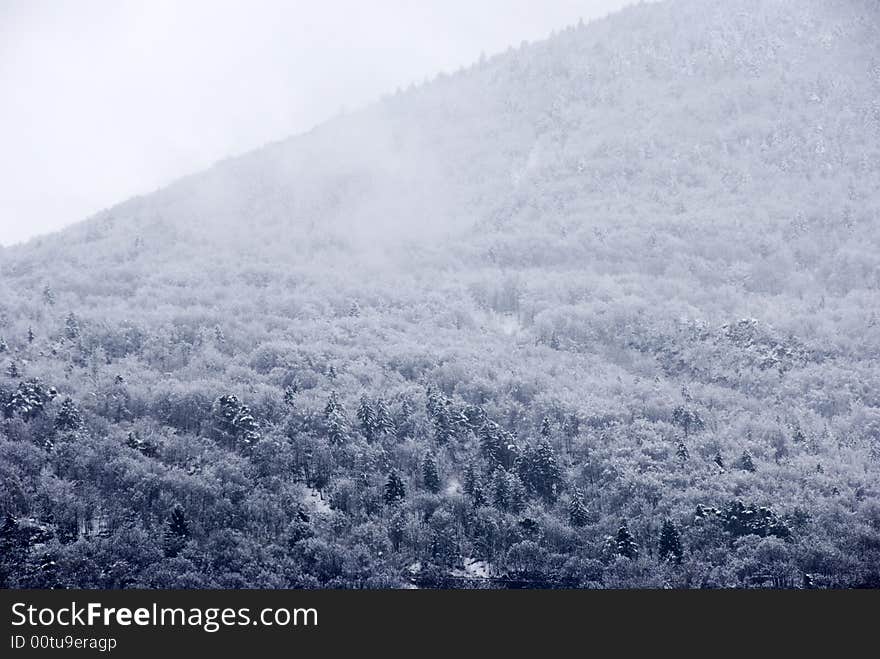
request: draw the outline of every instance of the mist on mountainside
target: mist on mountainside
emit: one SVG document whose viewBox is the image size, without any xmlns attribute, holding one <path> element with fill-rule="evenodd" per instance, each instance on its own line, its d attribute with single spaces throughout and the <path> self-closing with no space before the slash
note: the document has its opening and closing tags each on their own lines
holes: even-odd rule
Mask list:
<svg viewBox="0 0 880 659">
<path fill-rule="evenodd" d="M 754 587 L 855 587 L 880 585 L 880 295 L 880 10 L 870 1 L 675 1 L 640 5 L 489 58 L 321 125 L 106 210 L 65 231 L 0 251 L 0 466 L 4 587 Z"/>
</svg>

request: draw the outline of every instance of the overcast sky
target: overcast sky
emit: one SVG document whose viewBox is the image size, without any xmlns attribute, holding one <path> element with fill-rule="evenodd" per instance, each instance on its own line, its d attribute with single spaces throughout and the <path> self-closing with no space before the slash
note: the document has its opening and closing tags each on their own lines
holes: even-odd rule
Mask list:
<svg viewBox="0 0 880 659">
<path fill-rule="evenodd" d="M 483 51 L 487 56 L 523 41 L 544 38 L 554 29 L 604 15 L 627 4 L 630 0 L 380 0 L 0 0 L 0 244 L 8 245 L 57 229 L 136 194 L 146 193 L 223 158 L 308 129 L 344 109 L 356 109 L 397 88 L 475 61 Z"/>
</svg>

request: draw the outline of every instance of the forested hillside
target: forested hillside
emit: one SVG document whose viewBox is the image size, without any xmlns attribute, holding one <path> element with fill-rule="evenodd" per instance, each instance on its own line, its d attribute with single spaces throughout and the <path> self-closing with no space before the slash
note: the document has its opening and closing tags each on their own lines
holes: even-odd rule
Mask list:
<svg viewBox="0 0 880 659">
<path fill-rule="evenodd" d="M 637 6 L 482 60 L 465 70 L 389 95 L 378 103 L 102 212 L 58 234 L 0 251 L 0 583 L 3 587 L 172 588 L 587 587 L 880 587 L 880 38 L 880 7 L 871 0 L 678 0 Z"/>
</svg>

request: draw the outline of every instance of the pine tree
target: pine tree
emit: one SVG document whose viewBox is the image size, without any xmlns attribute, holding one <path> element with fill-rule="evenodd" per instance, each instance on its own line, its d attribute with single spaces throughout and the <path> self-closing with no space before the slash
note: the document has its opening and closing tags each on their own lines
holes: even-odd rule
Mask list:
<svg viewBox="0 0 880 659">
<path fill-rule="evenodd" d="M 628 529 L 626 520 L 624 520 L 616 535 L 615 542 L 616 550 L 619 555 L 632 560 L 637 558 L 639 551 L 638 546 Z"/>
<path fill-rule="evenodd" d="M 67 317 L 65 323 L 65 335 L 68 339 L 73 340 L 79 336 L 79 324 L 77 319 L 73 312 L 70 312 Z"/>
<path fill-rule="evenodd" d="M 55 428 L 60 431 L 75 430 L 81 426 L 82 422 L 81 416 L 79 411 L 70 397 L 66 397 L 63 401 L 55 419 Z"/>
<path fill-rule="evenodd" d="M 569 520 L 572 526 L 579 527 L 584 526 L 588 521 L 588 511 L 585 504 L 583 491 L 576 489 L 573 494 L 569 502 L 568 507 Z"/>
<path fill-rule="evenodd" d="M 433 385 L 429 385 L 426 390 L 426 399 L 425 408 L 429 417 L 433 418 L 437 413 L 438 409 L 442 406 L 443 402 L 442 396 Z"/>
<path fill-rule="evenodd" d="M 723 456 L 722 456 L 719 451 L 714 458 L 714 463 L 723 471 L 725 470 Z"/>
<path fill-rule="evenodd" d="M 506 472 L 499 468 L 494 471 L 490 479 L 492 499 L 493 504 L 498 510 L 505 511 L 509 510 L 510 498 L 509 486 Z"/>
<path fill-rule="evenodd" d="M 178 555 L 185 545 L 189 537 L 189 528 L 182 505 L 176 504 L 173 509 L 166 524 L 166 529 L 164 535 L 164 550 L 166 557 L 173 558 Z"/>
<path fill-rule="evenodd" d="M 19 369 L 15 361 L 11 361 L 8 366 L 6 372 L 10 378 L 19 378 L 21 374 Z"/>
<path fill-rule="evenodd" d="M 396 425 L 390 411 L 388 405 L 384 399 L 379 398 L 376 403 L 376 415 L 375 424 L 377 432 L 387 435 L 393 435 L 396 431 Z"/>
<path fill-rule="evenodd" d="M 212 415 L 214 419 L 214 429 L 228 444 L 231 450 L 238 446 L 251 447 L 260 439 L 259 426 L 249 407 L 241 403 L 235 395 L 228 394 L 219 397 L 212 406 Z"/>
<path fill-rule="evenodd" d="M 125 443 L 127 447 L 137 450 L 140 450 L 143 444 L 138 434 L 132 431 L 129 431 Z"/>
<path fill-rule="evenodd" d="M 739 466 L 742 470 L 750 472 L 755 472 L 756 468 L 753 459 L 751 455 L 748 451 L 744 451 L 739 460 Z"/>
<path fill-rule="evenodd" d="M 331 444 L 342 444 L 346 441 L 347 422 L 344 414 L 344 410 L 338 400 L 337 393 L 332 390 L 330 396 L 324 410 L 324 414 L 327 425 L 328 437 Z"/>
<path fill-rule="evenodd" d="M 446 401 L 438 407 L 434 419 L 434 433 L 436 442 L 440 445 L 446 444 L 454 437 L 455 431 L 452 420 L 450 404 Z"/>
<path fill-rule="evenodd" d="M 676 452 L 677 459 L 683 463 L 689 459 L 689 452 L 686 445 L 682 442 L 679 442 Z"/>
<path fill-rule="evenodd" d="M 400 545 L 405 536 L 405 519 L 402 513 L 399 509 L 389 520 L 388 536 L 391 541 L 394 551 L 400 551 Z"/>
<path fill-rule="evenodd" d="M 465 466 L 464 473 L 464 479 L 463 488 L 465 493 L 472 496 L 475 488 L 479 483 L 479 475 L 476 467 L 471 461 Z"/>
<path fill-rule="evenodd" d="M 540 433 L 541 437 L 546 440 L 550 437 L 552 430 L 550 419 L 546 416 L 544 416 L 541 423 Z"/>
<path fill-rule="evenodd" d="M 387 505 L 394 505 L 402 501 L 405 497 L 405 484 L 396 471 L 392 470 L 389 474 L 385 487 L 384 500 Z"/>
<path fill-rule="evenodd" d="M 4 353 L 8 351 L 8 345 L 4 337 L 0 336 L 0 353 Z"/>
<path fill-rule="evenodd" d="M 438 493 L 440 490 L 440 480 L 435 458 L 433 454 L 429 452 L 425 454 L 422 463 L 422 474 L 424 484 L 427 490 L 433 493 Z"/>
<path fill-rule="evenodd" d="M 360 424 L 362 432 L 368 441 L 372 441 L 376 428 L 376 417 L 371 403 L 366 395 L 361 395 L 360 402 L 356 414 Z"/>
<path fill-rule="evenodd" d="M 29 344 L 33 343 L 35 339 L 35 334 L 32 327 L 29 327 L 27 333 L 27 339 Z"/>
<path fill-rule="evenodd" d="M 508 505 L 510 512 L 515 513 L 521 512 L 525 509 L 526 503 L 526 488 L 517 474 L 509 472 L 507 477 L 508 485 Z"/>
<path fill-rule="evenodd" d="M 662 525 L 658 552 L 661 559 L 670 560 L 679 565 L 682 561 L 683 551 L 680 539 L 680 534 L 671 520 L 665 519 Z"/>
<path fill-rule="evenodd" d="M 487 421 L 482 427 L 478 434 L 481 452 L 490 465 L 500 465 L 502 462 L 502 457 L 503 443 L 500 429 L 497 424 L 491 421 Z"/>
<path fill-rule="evenodd" d="M 55 303 L 55 298 L 54 293 L 51 288 L 49 284 L 45 284 L 43 291 L 43 296 L 44 300 L 49 306 L 53 306 Z"/>
<path fill-rule="evenodd" d="M 561 473 L 552 447 L 547 441 L 541 440 L 536 447 L 527 446 L 518 460 L 518 471 L 525 485 L 533 492 L 550 501 L 556 498 L 561 481 Z"/>
<path fill-rule="evenodd" d="M 284 389 L 283 399 L 286 406 L 291 408 L 295 407 L 296 401 L 297 389 L 295 385 L 289 385 Z"/>
</svg>

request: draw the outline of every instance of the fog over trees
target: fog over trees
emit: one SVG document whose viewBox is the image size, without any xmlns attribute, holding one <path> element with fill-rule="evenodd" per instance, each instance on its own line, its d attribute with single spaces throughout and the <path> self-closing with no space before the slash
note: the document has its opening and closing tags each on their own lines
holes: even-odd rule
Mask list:
<svg viewBox="0 0 880 659">
<path fill-rule="evenodd" d="M 871 0 L 678 0 L 640 5 L 481 60 L 464 70 L 389 95 L 379 102 L 109 209 L 62 232 L 0 251 L 0 585 L 6 588 L 797 587 L 880 587 L 880 8 Z"/>
</svg>

